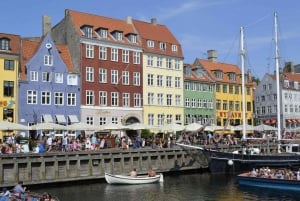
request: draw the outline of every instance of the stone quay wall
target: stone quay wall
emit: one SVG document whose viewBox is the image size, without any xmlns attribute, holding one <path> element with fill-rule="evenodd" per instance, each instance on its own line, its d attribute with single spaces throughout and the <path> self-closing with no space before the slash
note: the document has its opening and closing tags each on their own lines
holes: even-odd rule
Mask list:
<svg viewBox="0 0 300 201">
<path fill-rule="evenodd" d="M 176 171 L 195 170 L 203 168 L 207 168 L 208 164 L 205 156 L 198 152 L 198 155 L 194 156 L 188 153 L 179 147 L 175 146 L 175 148 L 156 149 L 144 148 L 124 150 L 116 149 L 107 149 L 96 151 L 66 152 L 52 152 L 40 154 L 29 153 L 23 154 L 14 154 L 0 155 L 0 187 L 14 186 L 19 181 L 23 181 L 25 185 L 47 184 L 51 183 L 66 182 L 85 180 L 99 179 L 104 178 L 104 173 L 107 172 L 115 174 L 128 174 L 133 168 L 137 169 L 138 174 L 145 174 L 151 166 L 156 172 L 169 172 Z"/>
</svg>

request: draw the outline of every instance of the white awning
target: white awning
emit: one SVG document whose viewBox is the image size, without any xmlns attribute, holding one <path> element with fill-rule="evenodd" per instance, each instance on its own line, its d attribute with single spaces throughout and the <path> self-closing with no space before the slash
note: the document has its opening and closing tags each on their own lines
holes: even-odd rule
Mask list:
<svg viewBox="0 0 300 201">
<path fill-rule="evenodd" d="M 66 123 L 66 119 L 64 115 L 55 115 L 56 117 L 57 122 L 60 123 Z"/>
<path fill-rule="evenodd" d="M 79 121 L 77 115 L 68 115 L 69 121 L 72 123 L 78 123 Z"/>
<path fill-rule="evenodd" d="M 43 114 L 42 117 L 43 117 L 43 121 L 46 123 L 53 123 L 53 120 L 51 115 L 49 114 Z"/>
</svg>

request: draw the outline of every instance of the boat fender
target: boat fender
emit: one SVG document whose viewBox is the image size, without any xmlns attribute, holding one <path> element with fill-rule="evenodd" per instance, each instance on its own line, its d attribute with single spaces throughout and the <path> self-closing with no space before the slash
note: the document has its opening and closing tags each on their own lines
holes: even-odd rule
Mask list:
<svg viewBox="0 0 300 201">
<path fill-rule="evenodd" d="M 164 174 L 160 173 L 160 178 L 159 182 L 163 182 L 163 175 Z"/>
<path fill-rule="evenodd" d="M 227 160 L 229 161 L 227 162 L 229 166 L 232 166 L 234 162 L 232 161 L 234 160 L 229 159 L 231 160 Z"/>
</svg>

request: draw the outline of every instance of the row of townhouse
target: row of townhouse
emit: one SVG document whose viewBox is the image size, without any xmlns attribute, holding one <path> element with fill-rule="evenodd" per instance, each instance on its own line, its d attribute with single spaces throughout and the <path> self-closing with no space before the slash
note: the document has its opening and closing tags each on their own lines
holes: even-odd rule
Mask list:
<svg viewBox="0 0 300 201">
<path fill-rule="evenodd" d="M 196 58 L 194 64 L 185 64 L 181 45 L 166 26 L 158 24 L 155 18 L 148 22 L 135 20 L 128 16 L 125 20 L 115 19 L 66 9 L 64 18 L 52 28 L 50 17 L 43 16 L 43 36 L 39 38 L 24 38 L 10 34 L 0 34 L 0 69 L 1 77 L 0 106 L 0 116 L 4 120 L 30 125 L 42 122 L 52 122 L 62 124 L 69 124 L 80 121 L 95 125 L 114 123 L 119 124 L 129 124 L 137 122 L 155 126 L 171 123 L 186 124 L 197 122 L 204 124 L 231 125 L 237 125 L 242 123 L 242 76 L 239 66 L 217 62 L 217 51 L 208 51 L 208 60 Z M 253 124 L 254 84 L 250 78 L 252 76 L 248 73 L 245 85 L 246 97 L 246 116 L 248 124 Z"/>
</svg>

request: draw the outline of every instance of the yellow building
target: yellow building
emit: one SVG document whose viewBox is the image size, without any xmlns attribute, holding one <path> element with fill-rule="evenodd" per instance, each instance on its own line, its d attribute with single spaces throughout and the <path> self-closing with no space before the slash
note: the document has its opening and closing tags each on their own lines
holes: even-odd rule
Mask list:
<svg viewBox="0 0 300 201">
<path fill-rule="evenodd" d="M 181 46 L 180 44 L 166 26 L 157 24 L 156 19 L 152 19 L 151 23 L 135 20 L 133 20 L 133 24 L 141 36 L 143 47 L 143 107 L 143 113 L 144 123 L 149 125 L 158 126 L 173 123 L 183 124 L 184 120 L 183 85 L 184 78 L 183 77 L 183 56 Z"/>
<path fill-rule="evenodd" d="M 208 60 L 197 59 L 196 63 L 204 68 L 212 79 L 215 81 L 215 124 L 220 126 L 239 125 L 244 124 L 242 119 L 243 115 L 242 81 L 241 69 L 236 65 L 228 64 L 217 62 L 215 55 L 217 55 L 213 50 L 212 52 L 208 52 L 209 58 Z M 245 109 L 246 124 L 253 125 L 253 87 L 254 86 L 250 74 L 246 75 L 245 73 Z"/>
<path fill-rule="evenodd" d="M 0 33 L 0 92 L 0 121 L 8 121 L 17 123 L 18 119 L 18 110 L 17 106 L 18 90 L 17 92 L 18 84 L 18 72 L 19 62 L 20 40 L 20 36 L 16 35 Z M 2 139 L 4 132 L 0 131 Z"/>
</svg>

